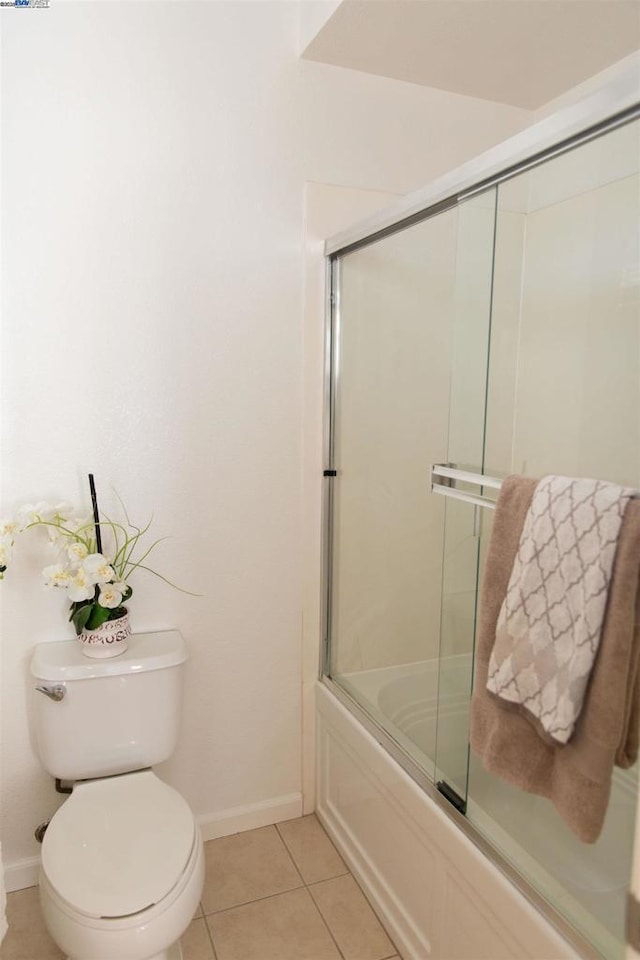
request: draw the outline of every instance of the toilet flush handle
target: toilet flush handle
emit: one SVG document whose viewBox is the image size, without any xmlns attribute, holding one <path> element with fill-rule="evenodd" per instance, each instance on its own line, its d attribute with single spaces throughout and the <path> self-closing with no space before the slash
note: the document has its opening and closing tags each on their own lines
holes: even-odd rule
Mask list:
<svg viewBox="0 0 640 960">
<path fill-rule="evenodd" d="M 64 686 L 60 685 L 49 687 L 40 684 L 36 689 L 54 701 L 58 702 L 64 699 L 66 691 Z"/>
</svg>

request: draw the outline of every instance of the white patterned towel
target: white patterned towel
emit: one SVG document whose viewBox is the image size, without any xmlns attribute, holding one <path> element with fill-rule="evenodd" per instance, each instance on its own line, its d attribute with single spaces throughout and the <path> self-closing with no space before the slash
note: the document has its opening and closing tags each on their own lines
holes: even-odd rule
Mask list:
<svg viewBox="0 0 640 960">
<path fill-rule="evenodd" d="M 604 481 L 547 476 L 538 483 L 523 527 L 518 550 L 496 627 L 496 638 L 489 664 L 487 689 L 498 697 L 516 704 L 531 714 L 554 741 L 565 744 L 571 737 L 579 715 L 600 641 L 618 536 L 627 503 L 635 491 Z"/>
</svg>

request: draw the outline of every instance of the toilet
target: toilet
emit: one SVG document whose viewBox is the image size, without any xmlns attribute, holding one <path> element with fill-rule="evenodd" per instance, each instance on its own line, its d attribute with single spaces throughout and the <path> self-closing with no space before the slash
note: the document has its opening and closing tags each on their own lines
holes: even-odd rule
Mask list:
<svg viewBox="0 0 640 960">
<path fill-rule="evenodd" d="M 39 885 L 43 917 L 49 932 L 69 960 L 182 960 L 179 940 L 195 914 L 204 884 L 204 849 L 198 825 L 186 800 L 151 769 L 174 753 L 178 735 L 182 695 L 182 675 L 187 654 L 184 642 L 177 630 L 134 635 L 127 650 L 116 658 L 87 659 L 76 640 L 38 644 L 31 660 L 36 740 L 39 757 L 46 770 L 72 792 L 48 824 L 43 841 Z"/>
</svg>

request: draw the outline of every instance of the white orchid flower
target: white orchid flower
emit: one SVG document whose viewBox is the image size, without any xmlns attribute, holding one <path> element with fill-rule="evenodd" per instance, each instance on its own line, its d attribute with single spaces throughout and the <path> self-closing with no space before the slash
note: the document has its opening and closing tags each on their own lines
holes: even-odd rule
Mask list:
<svg viewBox="0 0 640 960">
<path fill-rule="evenodd" d="M 70 600 L 74 602 L 91 599 L 94 597 L 95 589 L 95 581 L 87 573 L 82 565 L 69 577 L 69 586 L 68 588 Z"/>
<path fill-rule="evenodd" d="M 94 584 L 102 584 L 109 583 L 115 579 L 116 574 L 108 559 L 98 552 L 87 556 L 83 562 L 83 567 L 87 575 Z"/>
<path fill-rule="evenodd" d="M 82 541 L 73 541 L 67 548 L 67 554 L 72 563 L 80 563 L 88 557 L 88 548 Z"/>
<path fill-rule="evenodd" d="M 4 542 L 8 541 L 13 542 L 14 535 L 19 532 L 19 525 L 17 521 L 0 521 L 0 537 Z"/>
<path fill-rule="evenodd" d="M 60 528 L 66 528 L 67 520 L 73 509 L 72 505 L 66 502 L 62 502 L 50 507 L 49 511 L 42 514 L 42 520 L 47 522 L 47 533 L 51 543 L 59 542 L 69 536 L 68 532 Z"/>
<path fill-rule="evenodd" d="M 49 541 L 52 545 L 57 544 L 62 545 L 64 541 L 69 539 L 69 534 L 58 525 L 53 525 L 53 521 L 49 521 L 46 527 L 46 530 Z"/>
<path fill-rule="evenodd" d="M 45 585 L 49 587 L 54 587 L 67 589 L 70 585 L 72 577 L 69 571 L 61 564 L 53 564 L 45 568 L 42 572 L 45 581 Z"/>
<path fill-rule="evenodd" d="M 44 519 L 48 519 L 53 509 L 46 501 L 41 501 L 36 504 L 27 504 L 21 507 L 18 511 L 18 518 L 19 530 L 22 531 L 31 524 L 40 522 Z"/>
<path fill-rule="evenodd" d="M 0 567 L 6 567 L 8 562 L 12 555 L 12 542 L 5 539 L 0 539 Z"/>
<path fill-rule="evenodd" d="M 92 518 L 85 515 L 76 515 L 74 516 L 70 515 L 65 522 L 65 528 L 75 534 L 76 534 L 80 531 L 86 532 L 86 530 L 92 522 Z"/>
<path fill-rule="evenodd" d="M 11 533 L 7 532 L 0 535 L 0 580 L 3 579 L 4 572 L 13 554 L 14 541 Z"/>
<path fill-rule="evenodd" d="M 66 502 L 61 502 L 54 504 L 50 504 L 45 501 L 40 501 L 35 504 L 27 504 L 21 507 L 18 512 L 18 528 L 21 532 L 30 525 L 39 523 L 54 524 L 59 526 L 66 524 L 66 519 L 72 510 L 72 505 Z M 50 527 L 50 536 L 52 530 L 54 539 L 57 535 L 56 531 Z"/>
<path fill-rule="evenodd" d="M 67 520 L 71 515 L 74 509 L 72 504 L 66 501 L 63 501 L 56 504 L 51 508 L 50 519 L 57 523 L 66 524 Z"/>
<path fill-rule="evenodd" d="M 114 581 L 111 585 L 116 591 L 123 595 L 130 589 L 127 583 L 122 581 Z"/>
<path fill-rule="evenodd" d="M 105 608 L 112 609 L 117 608 L 122 602 L 122 593 L 118 590 L 115 589 L 115 584 L 107 584 L 100 587 L 100 590 L 98 600 L 99 605 Z"/>
</svg>

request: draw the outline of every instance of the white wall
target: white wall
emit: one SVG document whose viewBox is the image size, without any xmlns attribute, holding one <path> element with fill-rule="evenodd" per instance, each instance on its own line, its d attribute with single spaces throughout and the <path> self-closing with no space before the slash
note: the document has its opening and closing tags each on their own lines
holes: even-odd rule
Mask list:
<svg viewBox="0 0 640 960">
<path fill-rule="evenodd" d="M 537 122 L 547 117 L 561 109 L 577 103 L 592 95 L 597 97 L 602 88 L 607 84 L 615 81 L 626 74 L 635 74 L 637 89 L 640 90 L 640 51 L 636 51 L 602 71 L 571 88 L 532 112 L 532 122 Z"/>
<path fill-rule="evenodd" d="M 343 0 L 305 0 L 299 6 L 299 33 L 298 51 L 301 56 L 307 47 L 335 12 Z"/>
<path fill-rule="evenodd" d="M 131 608 L 136 631 L 179 626 L 190 648 L 183 738 L 164 774 L 183 792 L 211 835 L 293 814 L 300 809 L 302 310 L 303 185 L 306 179 L 404 193 L 524 125 L 526 112 L 295 59 L 298 11 L 293 3 L 95 3 L 60 4 L 24 15 L 3 9 L 3 241 L 2 480 L 5 513 L 32 497 L 86 498 L 84 474 L 94 471 L 105 510 L 113 504 L 112 485 L 121 493 L 135 519 L 155 515 L 153 531 L 176 538 L 158 550 L 156 567 L 204 597 L 193 600 L 140 575 Z M 60 801 L 35 757 L 29 737 L 27 665 L 33 643 L 69 637 L 62 601 L 39 586 L 42 551 L 26 547 L 2 586 L 3 749 L 2 764 L 3 852 L 13 886 L 32 879 L 33 829 Z"/>
</svg>

